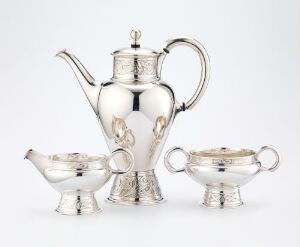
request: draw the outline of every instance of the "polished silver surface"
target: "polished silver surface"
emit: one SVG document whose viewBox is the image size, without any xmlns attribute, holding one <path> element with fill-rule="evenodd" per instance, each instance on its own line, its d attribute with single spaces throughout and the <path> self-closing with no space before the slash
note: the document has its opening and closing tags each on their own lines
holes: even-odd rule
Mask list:
<svg viewBox="0 0 300 247">
<path fill-rule="evenodd" d="M 109 202 L 127 205 L 133 205 L 131 204 L 140 205 L 152 205 L 158 203 L 164 202 L 165 201 L 162 196 L 159 184 L 156 176 L 153 169 L 148 171 L 136 171 L 125 174 L 127 175 L 116 176 L 114 181 L 114 185 L 112 186 L 110 196 L 108 199 Z"/>
<path fill-rule="evenodd" d="M 133 154 L 135 159 L 133 170 L 138 178 L 144 178 L 145 173 L 152 174 L 175 117 L 177 113 L 190 109 L 199 101 L 205 91 L 209 77 L 209 62 L 207 53 L 200 43 L 194 39 L 180 38 L 169 40 L 162 52 L 140 47 L 139 40 L 142 34 L 137 30 L 133 30 L 131 34 L 132 42 L 131 47 L 118 50 L 112 53 L 114 62 L 113 77 L 108 81 L 101 83 L 96 83 L 94 79 L 75 56 L 64 50 L 56 55 L 67 61 L 73 70 L 93 109 L 97 116 L 110 151 L 120 147 L 128 148 Z M 186 45 L 196 51 L 201 61 L 202 71 L 198 87 L 192 98 L 185 103 L 178 103 L 171 87 L 160 78 L 161 67 L 166 56 L 173 48 L 181 45 Z M 132 175 L 124 176 L 116 177 L 109 200 L 117 203 L 140 204 L 159 203 L 163 199 L 155 176 L 155 183 L 149 182 L 151 189 L 156 188 L 154 194 L 159 196 L 153 197 L 152 193 L 145 194 L 139 193 L 144 181 L 148 181 L 148 176 L 143 179 L 137 179 L 130 194 L 122 193 L 116 197 L 117 182 L 121 192 L 128 188 L 127 181 L 131 179 Z M 124 160 L 116 158 L 119 167 L 124 167 Z M 135 200 L 131 195 L 135 194 Z"/>
<path fill-rule="evenodd" d="M 31 149 L 26 153 L 25 158 L 30 160 L 49 183 L 53 188 L 61 194 L 61 198 L 58 206 L 56 212 L 66 215 L 78 215 L 95 213 L 101 211 L 93 194 L 100 189 L 109 179 L 114 174 L 120 175 L 128 172 L 132 169 L 134 160 L 132 153 L 128 150 L 120 148 L 113 151 L 111 155 L 107 156 L 99 154 L 91 154 L 77 153 L 59 154 L 47 156 Z M 127 164 L 126 168 L 120 169 L 113 169 L 109 164 L 112 158 L 117 156 Z"/>
<path fill-rule="evenodd" d="M 131 38 L 132 38 L 132 42 L 131 46 L 134 47 L 138 47 L 139 45 L 139 40 L 141 37 L 141 31 L 139 30 L 132 30 L 130 34 Z"/>
<path fill-rule="evenodd" d="M 278 168 L 280 159 L 278 153 L 274 147 L 270 146 L 263 146 L 258 152 L 248 149 L 219 148 L 201 151 L 194 151 L 188 152 L 180 147 L 174 147 L 168 150 L 164 160 L 166 168 L 172 173 L 185 172 L 194 180 L 198 183 L 206 187 L 206 191 L 204 196 L 203 203 L 206 207 L 216 208 L 231 207 L 236 207 L 242 205 L 243 203 L 240 196 L 240 187 L 250 181 L 259 173 L 263 171 L 268 171 L 273 172 Z M 258 158 L 262 152 L 267 150 L 271 151 L 275 155 L 275 160 L 273 164 L 269 166 L 262 165 Z M 186 156 L 186 162 L 182 168 L 175 168 L 171 163 L 170 159 L 173 153 L 180 152 Z"/>
<path fill-rule="evenodd" d="M 191 109 L 196 105 L 203 95 L 205 91 L 208 84 L 210 73 L 209 58 L 207 53 L 204 47 L 197 40 L 184 37 L 180 37 L 182 38 L 177 38 L 168 40 L 166 48 L 164 48 L 164 52 L 160 55 L 158 62 L 158 73 L 159 77 L 160 77 L 162 66 L 165 58 L 167 54 L 169 54 L 171 50 L 179 46 L 186 46 L 192 48 L 198 55 L 201 65 L 201 71 L 200 78 L 198 83 L 198 87 L 193 95 L 188 101 L 181 104 L 181 110 L 186 110 Z"/>
</svg>

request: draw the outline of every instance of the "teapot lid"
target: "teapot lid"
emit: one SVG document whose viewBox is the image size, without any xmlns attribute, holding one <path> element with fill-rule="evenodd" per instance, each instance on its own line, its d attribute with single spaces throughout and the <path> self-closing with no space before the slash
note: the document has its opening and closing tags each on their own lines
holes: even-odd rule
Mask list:
<svg viewBox="0 0 300 247">
<path fill-rule="evenodd" d="M 137 56 L 144 56 L 149 57 L 158 56 L 160 53 L 154 50 L 147 48 L 141 48 L 140 45 L 139 40 L 141 37 L 141 32 L 142 31 L 133 29 L 130 34 L 130 35 L 132 39 L 131 47 L 129 48 L 123 48 L 115 51 L 111 54 L 115 57 L 122 56 L 126 57 Z"/>
</svg>

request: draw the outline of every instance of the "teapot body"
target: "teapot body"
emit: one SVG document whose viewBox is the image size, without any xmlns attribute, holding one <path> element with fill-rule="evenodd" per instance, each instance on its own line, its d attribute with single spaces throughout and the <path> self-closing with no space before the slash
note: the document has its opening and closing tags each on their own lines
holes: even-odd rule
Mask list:
<svg viewBox="0 0 300 247">
<path fill-rule="evenodd" d="M 162 81 L 157 81 L 135 84 L 128 84 L 116 81 L 110 81 L 102 84 L 98 102 L 98 119 L 102 128 L 105 138 L 110 150 L 120 147 L 128 148 L 133 153 L 135 160 L 133 171 L 148 171 L 154 169 L 156 163 L 169 132 L 176 113 L 176 103 L 172 89 L 167 84 Z M 121 157 L 115 157 L 119 167 L 121 168 L 127 165 Z"/>
</svg>

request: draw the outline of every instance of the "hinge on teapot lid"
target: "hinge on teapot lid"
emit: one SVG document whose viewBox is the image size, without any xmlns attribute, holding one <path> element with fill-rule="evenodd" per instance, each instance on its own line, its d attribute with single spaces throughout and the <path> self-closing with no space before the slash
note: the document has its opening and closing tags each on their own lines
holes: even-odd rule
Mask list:
<svg viewBox="0 0 300 247">
<path fill-rule="evenodd" d="M 130 34 L 130 35 L 132 39 L 131 49 L 132 48 L 140 48 L 139 40 L 141 36 L 141 31 L 139 30 L 133 29 Z"/>
</svg>

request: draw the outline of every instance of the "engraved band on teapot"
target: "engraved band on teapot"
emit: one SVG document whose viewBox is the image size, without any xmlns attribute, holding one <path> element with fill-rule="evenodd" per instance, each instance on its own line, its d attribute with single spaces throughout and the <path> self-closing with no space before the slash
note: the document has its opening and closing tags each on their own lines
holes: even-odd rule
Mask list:
<svg viewBox="0 0 300 247">
<path fill-rule="evenodd" d="M 118 79 L 123 79 L 127 80 L 134 79 L 141 79 L 139 80 L 148 79 L 156 80 L 158 79 L 157 72 L 157 58 L 155 57 L 136 58 L 130 57 L 115 57 L 114 59 L 114 63 L 113 78 Z"/>
</svg>

